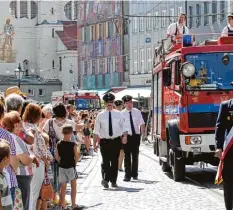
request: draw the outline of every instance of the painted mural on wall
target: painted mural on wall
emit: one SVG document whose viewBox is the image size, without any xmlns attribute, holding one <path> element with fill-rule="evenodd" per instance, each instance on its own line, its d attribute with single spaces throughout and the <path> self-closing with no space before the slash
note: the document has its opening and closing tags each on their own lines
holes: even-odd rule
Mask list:
<svg viewBox="0 0 234 210">
<path fill-rule="evenodd" d="M 13 50 L 13 44 L 15 33 L 14 27 L 12 23 L 10 18 L 7 18 L 2 30 L 2 32 L 0 32 L 0 63 L 14 63 L 16 59 L 16 51 Z"/>
</svg>

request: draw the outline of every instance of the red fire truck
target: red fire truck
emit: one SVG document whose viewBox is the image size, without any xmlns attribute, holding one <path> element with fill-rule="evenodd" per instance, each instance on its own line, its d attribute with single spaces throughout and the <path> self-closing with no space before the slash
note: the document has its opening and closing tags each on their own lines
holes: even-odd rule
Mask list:
<svg viewBox="0 0 234 210">
<path fill-rule="evenodd" d="M 194 164 L 196 162 L 205 162 L 213 165 L 217 165 L 218 159 L 214 157 L 215 149 L 215 139 L 214 135 L 216 120 L 220 104 L 223 101 L 232 98 L 233 90 L 231 84 L 233 77 L 233 41 L 232 37 L 221 37 L 215 41 L 206 41 L 198 46 L 194 46 L 192 36 L 187 35 L 183 37 L 182 43 L 172 45 L 170 40 L 164 40 L 159 48 L 155 52 L 153 75 L 152 82 L 153 80 L 153 120 L 152 124 L 154 139 L 155 140 L 154 149 L 155 154 L 159 157 L 161 167 L 165 173 L 172 170 L 174 181 L 182 181 L 185 177 L 185 166 Z"/>
</svg>

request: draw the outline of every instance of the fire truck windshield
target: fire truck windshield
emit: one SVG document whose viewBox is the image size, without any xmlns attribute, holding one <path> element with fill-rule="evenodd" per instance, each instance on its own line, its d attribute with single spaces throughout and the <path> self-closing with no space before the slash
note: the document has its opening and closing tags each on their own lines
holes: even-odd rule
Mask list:
<svg viewBox="0 0 234 210">
<path fill-rule="evenodd" d="M 231 84 L 230 84 L 233 80 L 233 53 L 209 53 L 205 54 L 192 54 L 185 56 L 186 61 L 190 62 L 194 65 L 196 70 L 194 75 L 190 78 L 186 78 L 186 89 L 189 90 L 199 89 L 203 90 L 210 89 L 214 89 L 231 90 L 232 88 Z"/>
<path fill-rule="evenodd" d="M 90 109 L 100 109 L 101 107 L 100 99 L 87 99 L 77 98 L 76 101 L 76 106 L 77 110 Z"/>
</svg>

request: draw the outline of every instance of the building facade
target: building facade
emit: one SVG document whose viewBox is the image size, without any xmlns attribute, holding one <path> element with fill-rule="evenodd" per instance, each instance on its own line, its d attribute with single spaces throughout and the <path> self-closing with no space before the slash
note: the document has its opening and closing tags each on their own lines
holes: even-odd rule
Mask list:
<svg viewBox="0 0 234 210">
<path fill-rule="evenodd" d="M 151 86 L 151 75 L 153 64 L 154 49 L 158 46 L 162 39 L 165 39 L 168 26 L 172 23 L 177 21 L 178 14 L 182 12 L 187 14 L 187 26 L 192 34 L 196 34 L 196 43 L 200 43 L 205 40 L 219 37 L 223 28 L 227 23 L 226 17 L 228 11 L 232 11 L 233 6 L 231 1 L 184 1 L 128 1 L 129 9 L 127 17 L 129 25 L 129 77 L 131 86 Z"/>
<path fill-rule="evenodd" d="M 190 33 L 196 34 L 195 35 L 196 43 L 198 44 L 206 40 L 212 39 L 216 39 L 220 36 L 223 29 L 227 24 L 227 18 L 228 12 L 234 11 L 232 10 L 233 6 L 230 1 L 224 0 L 226 1 L 200 1 L 202 2 L 194 1 L 188 1 L 187 4 L 187 17 L 188 15 L 187 24 L 188 29 L 189 27 Z"/>
<path fill-rule="evenodd" d="M 64 89 L 70 89 L 77 85 L 78 81 L 77 66 L 77 32 L 76 28 L 77 12 L 77 1 L 34 1 L 30 0 L 20 1 L 1 1 L 0 14 L 0 31 L 2 35 L 0 37 L 0 75 L 14 76 L 14 70 L 18 67 L 19 63 L 25 72 L 25 77 L 36 76 L 49 80 L 61 80 L 60 86 L 57 90 Z M 3 84 L 0 81 L 0 90 Z M 50 88 L 50 86 L 47 86 L 43 89 Z M 64 33 L 69 35 L 64 35 Z"/>
<path fill-rule="evenodd" d="M 78 69 L 80 85 L 80 89 L 108 89 L 112 87 L 123 86 L 123 35 L 122 24 L 123 26 L 122 17 L 122 2 L 118 0 L 114 1 L 80 1 L 78 4 L 78 14 L 79 14 L 77 23 L 78 37 Z"/>
<path fill-rule="evenodd" d="M 20 85 L 21 91 L 27 95 L 27 97 L 37 101 L 46 102 L 50 102 L 51 98 L 52 92 L 61 90 L 61 88 L 62 84 L 60 80 L 56 79 L 44 79 L 38 76 L 33 76 L 23 77 L 21 80 Z M 5 76 L 1 75 L 0 78 L 1 85 L 0 86 L 0 92 L 4 93 L 8 87 L 12 86 L 16 86 L 18 84 L 18 80 L 13 76 Z"/>
</svg>

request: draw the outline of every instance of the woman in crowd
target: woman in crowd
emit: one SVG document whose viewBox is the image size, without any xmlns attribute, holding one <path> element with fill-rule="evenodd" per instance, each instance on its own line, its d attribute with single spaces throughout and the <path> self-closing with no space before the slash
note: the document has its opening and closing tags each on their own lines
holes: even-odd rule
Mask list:
<svg viewBox="0 0 234 210">
<path fill-rule="evenodd" d="M 44 179 L 46 157 L 46 153 L 47 153 L 45 144 L 44 139 L 38 125 L 40 121 L 42 113 L 41 109 L 38 105 L 31 103 L 29 104 L 28 104 L 23 115 L 24 126 L 24 130 L 25 130 L 27 134 L 28 129 L 29 131 L 33 130 L 34 132 L 34 142 L 32 150 L 35 155 L 38 159 L 39 161 L 39 165 L 33 167 L 33 176 L 31 184 L 31 197 L 30 210 L 35 210 L 37 205 L 41 204 L 37 201 L 39 197 L 40 190 L 42 186 Z"/>
<path fill-rule="evenodd" d="M 10 113 L 6 113 L 2 121 L 2 126 L 10 132 L 15 144 L 16 148 L 16 154 L 18 161 L 18 166 L 15 170 L 17 173 L 17 178 L 18 186 L 21 191 L 22 195 L 22 199 L 24 207 L 25 210 L 28 210 L 29 208 L 30 190 L 30 186 L 32 178 L 32 164 L 35 158 L 35 156 L 30 154 L 28 151 L 27 146 L 24 141 L 20 139 L 19 134 L 22 130 L 23 128 L 23 124 L 19 113 L 15 111 L 11 111 Z"/>
</svg>

